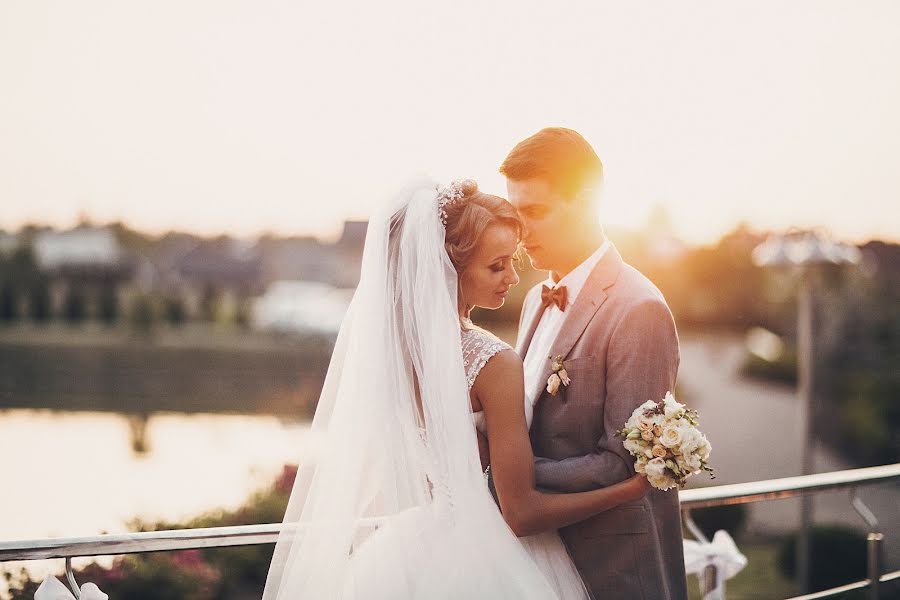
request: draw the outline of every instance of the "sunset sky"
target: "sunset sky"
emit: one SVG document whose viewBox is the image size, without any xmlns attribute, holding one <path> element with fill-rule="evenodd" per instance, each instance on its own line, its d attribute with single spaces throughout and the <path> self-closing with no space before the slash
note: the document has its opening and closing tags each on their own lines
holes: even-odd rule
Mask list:
<svg viewBox="0 0 900 600">
<path fill-rule="evenodd" d="M 900 239 L 900 2 L 807 1 L 634 3 L 497 1 L 316 3 L 265 0 L 77 1 L 4 0 L 0 5 L 0 228 L 14 229 L 27 221 L 69 226 L 84 212 L 97 221 L 121 220 L 153 232 L 174 228 L 209 234 L 223 232 L 334 235 L 345 218 L 365 218 L 385 196 L 415 174 L 475 177 L 486 191 L 506 194 L 497 166 L 514 143 L 545 125 L 577 128 L 594 146 L 606 165 L 606 185 L 601 220 L 619 226 L 639 228 L 656 205 L 670 213 L 676 232 L 691 242 L 711 241 L 743 219 L 758 229 L 818 225 L 847 240 Z"/>
</svg>

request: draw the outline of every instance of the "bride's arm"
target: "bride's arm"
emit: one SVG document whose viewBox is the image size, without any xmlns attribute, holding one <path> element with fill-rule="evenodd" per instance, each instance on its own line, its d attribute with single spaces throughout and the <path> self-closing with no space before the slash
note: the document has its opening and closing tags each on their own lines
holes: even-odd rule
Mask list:
<svg viewBox="0 0 900 600">
<path fill-rule="evenodd" d="M 641 497 L 650 489 L 645 476 L 636 475 L 622 482 L 596 490 L 566 494 L 544 493 L 535 489 L 534 462 L 524 412 L 524 379 L 521 359 L 510 349 L 497 354 L 483 367 L 473 387 L 483 408 L 487 425 L 491 468 L 501 510 L 509 526 L 518 536 L 529 535 L 542 531 L 561 528 Z"/>
</svg>

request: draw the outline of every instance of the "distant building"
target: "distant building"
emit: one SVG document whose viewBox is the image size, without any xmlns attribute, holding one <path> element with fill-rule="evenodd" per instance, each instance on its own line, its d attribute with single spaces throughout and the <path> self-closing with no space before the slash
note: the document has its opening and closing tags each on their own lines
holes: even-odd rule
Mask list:
<svg viewBox="0 0 900 600">
<path fill-rule="evenodd" d="M 261 260 L 252 244 L 232 238 L 223 237 L 212 240 L 203 240 L 176 261 L 169 276 L 176 281 L 182 297 L 187 302 L 188 314 L 209 320 L 234 319 L 242 312 L 250 297 L 257 295 L 264 289 L 261 277 Z"/>
<path fill-rule="evenodd" d="M 39 233 L 33 239 L 33 247 L 38 266 L 46 272 L 59 275 L 75 275 L 89 277 L 120 276 L 129 271 L 128 261 L 114 233 L 109 228 L 97 228 L 89 226 L 82 226 L 65 232 L 47 231 Z"/>
<path fill-rule="evenodd" d="M 340 260 L 332 246 L 321 243 L 318 239 L 311 237 L 281 239 L 271 238 L 262 238 L 257 243 L 257 250 L 261 263 L 261 276 L 266 285 L 282 280 L 299 280 L 334 284 L 334 273 L 340 269 Z"/>
<path fill-rule="evenodd" d="M 321 282 L 295 281 L 278 281 L 273 283 L 263 295 L 254 301 L 251 323 L 258 329 L 281 332 L 313 333 L 336 336 L 351 299 L 354 290 L 340 289 Z"/>
<path fill-rule="evenodd" d="M 114 232 L 110 228 L 81 225 L 71 230 L 60 232 L 51 230 L 36 232 L 32 241 L 32 247 L 38 268 L 49 276 L 51 313 L 59 314 L 75 311 L 71 306 L 78 297 L 78 303 L 84 306 L 75 312 L 96 316 L 103 312 L 103 297 L 116 299 L 120 295 L 122 287 L 133 277 L 135 262 L 122 248 Z"/>
<path fill-rule="evenodd" d="M 229 289 L 248 294 L 258 290 L 261 270 L 259 258 L 252 246 L 244 242 L 230 238 L 220 238 L 212 240 L 203 240 L 176 262 L 174 271 L 184 280 L 196 285 L 210 285 L 218 288 Z"/>
</svg>

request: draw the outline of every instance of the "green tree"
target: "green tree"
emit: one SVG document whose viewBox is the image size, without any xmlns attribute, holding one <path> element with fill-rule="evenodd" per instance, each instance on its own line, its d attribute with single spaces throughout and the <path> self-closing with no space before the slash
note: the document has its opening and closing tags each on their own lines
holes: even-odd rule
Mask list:
<svg viewBox="0 0 900 600">
<path fill-rule="evenodd" d="M 153 330 L 157 322 L 157 315 L 155 305 L 151 296 L 142 293 L 137 295 L 132 302 L 129 313 L 129 321 L 134 329 L 139 333 L 149 335 Z"/>
<path fill-rule="evenodd" d="M 114 284 L 104 284 L 100 291 L 98 301 L 98 316 L 101 321 L 107 325 L 112 325 L 119 319 L 119 308 L 117 291 Z"/>
<path fill-rule="evenodd" d="M 164 299 L 163 310 L 165 319 L 170 325 L 179 326 L 183 325 L 186 320 L 186 311 L 184 303 L 181 298 L 174 296 L 170 296 Z"/>
<path fill-rule="evenodd" d="M 0 281 L 0 322 L 5 323 L 10 323 L 19 319 L 19 310 L 17 289 L 11 281 Z"/>
<path fill-rule="evenodd" d="M 75 325 L 82 323 L 87 318 L 87 306 L 85 293 L 77 283 L 72 283 L 68 289 L 63 304 L 63 317 L 68 324 Z"/>
<path fill-rule="evenodd" d="M 37 324 L 43 324 L 48 322 L 52 317 L 52 305 L 49 284 L 45 277 L 41 277 L 32 283 L 28 291 L 28 297 L 29 314 L 32 320 Z"/>
<path fill-rule="evenodd" d="M 211 283 L 204 286 L 200 303 L 200 314 L 202 319 L 209 322 L 215 322 L 220 310 L 221 300 L 219 291 Z"/>
</svg>

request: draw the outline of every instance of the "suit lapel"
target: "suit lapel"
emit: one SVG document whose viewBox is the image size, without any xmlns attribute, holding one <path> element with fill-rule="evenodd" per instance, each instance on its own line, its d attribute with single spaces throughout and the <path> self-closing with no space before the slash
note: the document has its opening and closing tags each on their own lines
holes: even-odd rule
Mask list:
<svg viewBox="0 0 900 600">
<path fill-rule="evenodd" d="M 559 333 L 551 346 L 550 356 L 560 355 L 565 359 L 596 313 L 609 296 L 605 290 L 615 282 L 622 267 L 623 261 L 615 247 L 611 245 L 608 250 L 591 272 L 574 303 L 568 310 Z M 530 398 L 540 399 L 547 381 L 552 372 L 551 361 L 547 358 L 542 376 L 537 380 L 535 389 L 529 390 L 532 394 Z M 533 328 L 530 335 L 534 333 Z"/>
</svg>

